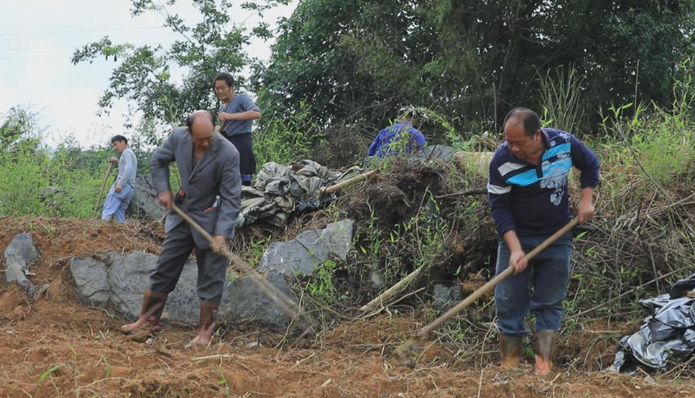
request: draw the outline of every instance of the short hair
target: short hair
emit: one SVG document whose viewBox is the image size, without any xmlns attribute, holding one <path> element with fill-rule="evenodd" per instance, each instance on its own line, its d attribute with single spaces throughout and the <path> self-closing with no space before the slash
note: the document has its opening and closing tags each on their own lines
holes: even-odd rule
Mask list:
<svg viewBox="0 0 695 398">
<path fill-rule="evenodd" d="M 218 73 L 215 77 L 213 81 L 213 88 L 216 81 L 223 80 L 230 87 L 235 85 L 235 83 L 234 79 L 231 74 L 227 73 Z"/>
<path fill-rule="evenodd" d="M 113 144 L 116 142 L 125 142 L 127 146 L 128 141 L 127 138 L 122 135 L 116 135 L 111 138 L 111 144 Z"/>
<path fill-rule="evenodd" d="M 507 122 L 512 119 L 519 119 L 523 124 L 526 135 L 530 137 L 533 137 L 536 131 L 540 130 L 541 126 L 540 119 L 538 115 L 532 110 L 524 107 L 518 107 L 511 110 L 506 116 L 504 120 L 503 128 L 506 128 Z"/>
<path fill-rule="evenodd" d="M 194 122 L 194 115 L 197 111 L 188 115 L 186 119 L 186 124 L 190 132 L 192 128 L 192 126 Z M 203 111 L 209 115 L 212 125 L 215 126 L 216 120 L 215 121 L 215 116 L 212 112 L 208 111 Z"/>
</svg>

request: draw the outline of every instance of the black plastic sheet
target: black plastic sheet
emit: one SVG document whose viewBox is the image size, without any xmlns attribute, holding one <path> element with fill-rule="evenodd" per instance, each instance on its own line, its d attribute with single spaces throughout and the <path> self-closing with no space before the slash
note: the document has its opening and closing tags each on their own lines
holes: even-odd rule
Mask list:
<svg viewBox="0 0 695 398">
<path fill-rule="evenodd" d="M 682 279 L 673 284 L 669 289 L 669 294 L 672 299 L 678 298 L 682 297 L 686 295 L 688 291 L 692 291 L 695 290 L 695 273 L 689 277 Z"/>
<path fill-rule="evenodd" d="M 625 336 L 620 340 L 615 358 L 611 369 L 615 371 L 628 372 L 633 371 L 636 365 L 644 365 L 651 368 L 663 370 L 672 365 L 685 361 L 692 355 L 695 348 L 695 298 L 687 297 L 687 293 L 695 288 L 695 274 L 688 278 L 680 280 L 669 288 L 669 293 L 653 298 L 645 300 L 639 300 L 641 304 L 651 311 L 651 315 L 646 318 L 639 331 L 631 335 Z"/>
</svg>

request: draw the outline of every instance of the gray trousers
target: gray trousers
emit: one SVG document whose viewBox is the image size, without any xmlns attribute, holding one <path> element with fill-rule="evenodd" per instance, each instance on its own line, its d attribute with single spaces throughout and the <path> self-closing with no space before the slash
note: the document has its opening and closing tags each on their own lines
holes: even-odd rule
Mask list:
<svg viewBox="0 0 695 398">
<path fill-rule="evenodd" d="M 197 295 L 201 300 L 221 303 L 224 284 L 226 276 L 226 270 L 229 260 L 211 250 L 202 250 L 196 247 L 191 231 L 191 227 L 186 222 L 182 222 L 166 235 L 157 264 L 156 270 L 150 277 L 149 288 L 150 290 L 167 294 L 174 290 L 178 281 L 184 266 L 191 253 L 195 250 L 198 270 L 197 287 Z"/>
</svg>

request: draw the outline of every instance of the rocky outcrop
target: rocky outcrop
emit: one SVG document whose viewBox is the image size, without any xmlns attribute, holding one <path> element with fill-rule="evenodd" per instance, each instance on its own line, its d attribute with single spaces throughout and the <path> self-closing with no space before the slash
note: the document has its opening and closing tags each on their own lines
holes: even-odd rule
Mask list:
<svg viewBox="0 0 695 398">
<path fill-rule="evenodd" d="M 166 209 L 158 202 L 157 194 L 151 181 L 151 177 L 148 173 L 144 175 L 138 174 L 135 180 L 134 195 L 129 206 L 128 213 L 130 217 L 147 221 L 159 221 L 163 219 L 166 214 Z"/>
<path fill-rule="evenodd" d="M 352 246 L 352 241 L 354 221 L 349 219 L 329 224 L 325 229 L 304 231 L 296 239 L 286 242 L 274 242 L 269 245 L 261 260 L 260 271 L 265 272 L 276 272 L 286 275 L 293 275 L 299 273 L 307 276 L 314 271 L 316 266 L 322 263 L 331 257 L 336 257 L 344 262 Z"/>
<path fill-rule="evenodd" d="M 34 245 L 31 235 L 27 233 L 21 233 L 15 237 L 6 249 L 4 253 L 5 265 L 5 282 L 10 283 L 15 282 L 24 288 L 30 298 L 34 298 L 36 293 L 36 286 L 28 280 L 27 276 L 30 275 L 29 264 L 38 258 L 38 251 Z"/>
<path fill-rule="evenodd" d="M 101 307 L 112 307 L 129 318 L 134 319 L 139 315 L 143 292 L 148 286 L 149 276 L 156 268 L 158 256 L 142 252 L 127 253 L 100 253 L 88 258 L 73 258 L 70 262 L 70 270 L 73 276 L 80 301 L 86 305 Z M 296 300 L 288 282 L 298 273 L 310 275 L 318 264 L 330 258 L 345 259 L 352 246 L 353 220 L 345 220 L 328 225 L 325 229 L 305 231 L 293 241 L 271 244 L 264 255 L 260 271 L 265 280 Z M 218 316 L 218 320 L 228 322 L 257 321 L 271 328 L 284 329 L 292 320 L 276 304 L 274 300 L 259 290 L 250 276 L 242 276 L 226 282 Z M 200 301 L 196 293 L 197 267 L 190 259 L 185 265 L 176 288 L 169 296 L 162 318 L 164 320 L 196 324 L 198 320 Z"/>
</svg>

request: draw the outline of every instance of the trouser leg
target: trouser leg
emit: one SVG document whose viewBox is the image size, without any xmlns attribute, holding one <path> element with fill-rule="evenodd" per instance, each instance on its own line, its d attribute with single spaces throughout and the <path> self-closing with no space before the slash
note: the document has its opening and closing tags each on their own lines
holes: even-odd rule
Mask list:
<svg viewBox="0 0 695 398">
<path fill-rule="evenodd" d="M 174 290 L 183 269 L 185 263 L 189 257 L 195 246 L 190 227 L 187 223 L 183 222 L 166 235 L 157 264 L 155 272 L 150 276 L 149 287 L 150 290 L 167 294 Z"/>
<path fill-rule="evenodd" d="M 498 283 L 495 288 L 495 298 L 496 310 L 498 321 L 497 323 L 500 333 L 512 336 L 522 336 L 528 333 L 524 321 L 529 305 L 529 280 L 531 273 L 531 267 L 527 267 L 521 274 L 515 275 L 511 275 Z M 509 267 L 509 262 L 510 252 L 505 242 L 500 240 L 498 247 L 498 252 L 496 268 L 496 275 L 504 271 Z"/>
<path fill-rule="evenodd" d="M 570 269 L 571 239 L 571 233 L 567 233 L 538 255 L 534 261 L 534 267 L 533 277 L 534 285 L 533 294 L 530 301 L 530 312 L 536 317 L 535 332 L 548 330 L 556 332 L 560 329 L 561 320 L 564 314 L 562 302 L 566 297 L 566 290 L 569 279 Z"/>
<path fill-rule="evenodd" d="M 122 188 L 121 192 L 116 194 L 119 199 L 118 207 L 114 213 L 114 217 L 115 221 L 121 223 L 125 222 L 125 214 L 133 195 L 133 188 L 129 184 L 125 184 Z"/>
<path fill-rule="evenodd" d="M 116 197 L 115 192 L 115 184 L 111 186 L 108 192 L 103 205 L 101 217 L 104 220 L 110 220 L 117 210 L 120 204 L 120 200 Z"/>
<path fill-rule="evenodd" d="M 209 249 L 205 250 L 196 249 L 196 255 L 198 268 L 197 293 L 200 299 L 204 301 L 208 301 L 219 305 L 222 299 L 222 295 L 226 278 L 226 270 L 230 260 L 226 256 L 220 255 Z"/>
</svg>

